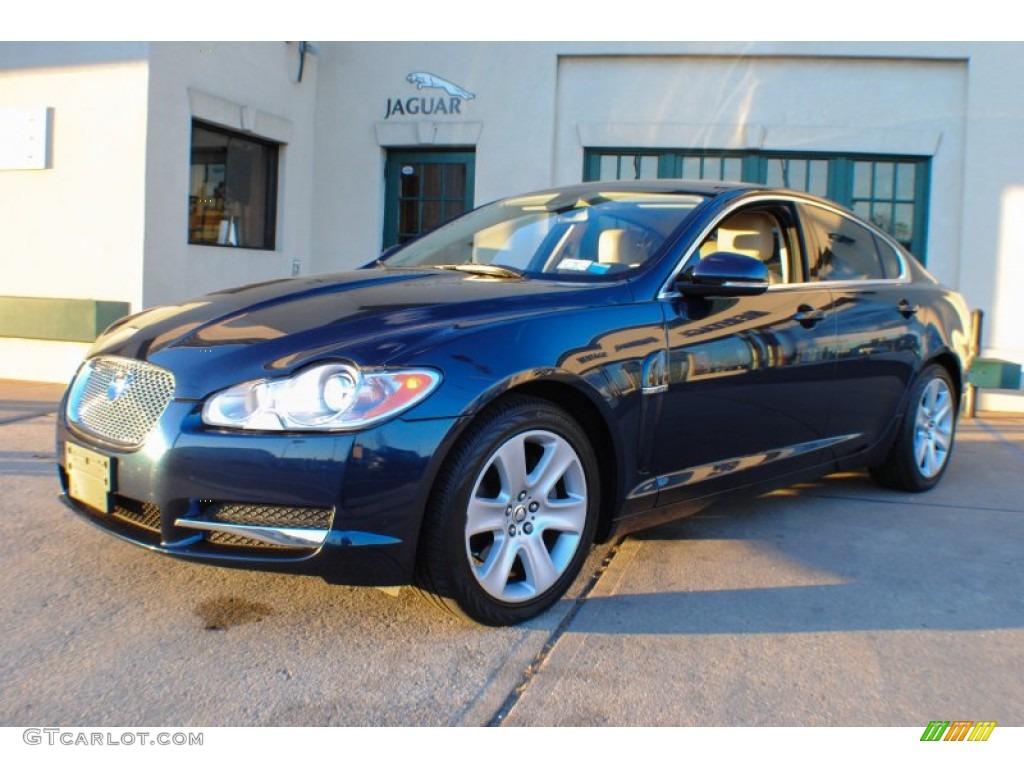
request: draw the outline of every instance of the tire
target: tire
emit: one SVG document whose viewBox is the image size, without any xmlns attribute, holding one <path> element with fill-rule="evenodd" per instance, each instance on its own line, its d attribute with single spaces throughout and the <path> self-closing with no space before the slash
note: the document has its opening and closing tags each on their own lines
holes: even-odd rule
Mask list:
<svg viewBox="0 0 1024 768">
<path fill-rule="evenodd" d="M 892 448 L 885 462 L 871 469 L 871 474 L 878 483 L 889 488 L 911 492 L 921 492 L 931 489 L 940 481 L 948 465 L 953 447 L 958 405 L 950 376 L 944 367 L 933 363 L 921 373 L 914 384 L 900 428 Z"/>
<path fill-rule="evenodd" d="M 579 572 L 592 544 L 599 510 L 599 486 L 596 458 L 585 433 L 569 415 L 546 400 L 514 395 L 493 406 L 471 425 L 443 466 L 430 499 L 421 535 L 418 569 L 418 584 L 452 611 L 491 627 L 509 625 L 528 620 L 546 610 L 566 592 Z"/>
</svg>

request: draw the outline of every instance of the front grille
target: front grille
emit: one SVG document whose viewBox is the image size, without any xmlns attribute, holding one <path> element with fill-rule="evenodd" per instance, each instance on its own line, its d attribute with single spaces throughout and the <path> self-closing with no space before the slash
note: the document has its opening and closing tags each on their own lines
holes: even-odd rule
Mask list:
<svg viewBox="0 0 1024 768">
<path fill-rule="evenodd" d="M 215 522 L 281 528 L 308 528 L 325 530 L 329 529 L 333 510 L 329 508 L 321 508 L 247 504 L 222 502 L 208 505 L 204 509 L 203 519 Z"/>
<path fill-rule="evenodd" d="M 160 533 L 161 527 L 161 509 L 156 504 L 138 501 L 117 495 L 114 500 L 113 516 L 123 521 L 155 533 Z"/>
<path fill-rule="evenodd" d="M 108 356 L 93 358 L 81 369 L 72 386 L 67 408 L 67 415 L 70 421 L 87 432 L 106 440 L 128 447 L 141 445 L 171 400 L 175 385 L 174 376 L 168 371 L 145 362 L 125 358 Z"/>
</svg>

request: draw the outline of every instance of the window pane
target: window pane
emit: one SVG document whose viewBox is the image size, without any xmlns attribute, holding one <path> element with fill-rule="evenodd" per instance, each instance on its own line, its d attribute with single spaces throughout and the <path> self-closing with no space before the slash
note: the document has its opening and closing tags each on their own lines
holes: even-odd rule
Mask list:
<svg viewBox="0 0 1024 768">
<path fill-rule="evenodd" d="M 806 165 L 805 161 L 796 160 L 789 163 L 790 169 L 788 187 L 793 189 L 802 190 L 806 190 Z"/>
<path fill-rule="evenodd" d="M 914 208 L 913 204 L 901 204 L 895 204 L 895 217 L 891 234 L 905 247 L 909 247 L 913 237 L 913 230 Z"/>
<path fill-rule="evenodd" d="M 409 235 L 415 235 L 420 231 L 419 212 L 419 205 L 417 200 L 401 200 L 399 206 L 399 230 L 400 234 Z"/>
<path fill-rule="evenodd" d="M 878 162 L 874 164 L 875 168 L 875 180 L 873 194 L 874 198 L 891 199 L 893 194 L 894 168 L 894 164 L 886 162 Z"/>
<path fill-rule="evenodd" d="M 854 175 L 853 198 L 870 198 L 872 186 L 872 163 L 862 161 L 854 162 Z"/>
<path fill-rule="evenodd" d="M 618 171 L 618 156 L 614 155 L 600 155 L 600 162 L 598 180 L 615 180 L 619 178 Z"/>
<path fill-rule="evenodd" d="M 440 201 L 428 200 L 424 200 L 422 204 L 422 227 L 423 231 L 428 231 L 439 226 L 442 222 L 442 204 Z"/>
<path fill-rule="evenodd" d="M 722 166 L 721 159 L 716 157 L 704 158 L 701 178 L 711 180 L 721 180 L 721 174 Z"/>
<path fill-rule="evenodd" d="M 887 232 L 893 233 L 893 207 L 891 203 L 876 203 L 872 204 L 871 220 L 875 225 Z"/>
<path fill-rule="evenodd" d="M 422 197 L 440 198 L 442 194 L 442 165 L 438 163 L 426 163 L 421 166 L 422 170 Z"/>
<path fill-rule="evenodd" d="M 645 179 L 655 179 L 658 175 L 658 158 L 655 156 L 640 156 L 640 161 L 639 174 L 636 178 Z"/>
<path fill-rule="evenodd" d="M 805 190 L 818 196 L 826 196 L 828 191 L 828 161 L 824 160 L 813 160 L 808 162 L 809 170 L 809 182 Z"/>
<path fill-rule="evenodd" d="M 682 174 L 682 178 L 691 179 L 698 179 L 702 178 L 701 173 L 701 159 L 698 157 L 688 156 L 684 156 L 682 165 L 683 167 Z"/>
<path fill-rule="evenodd" d="M 193 123 L 191 143 L 191 159 L 188 243 L 262 248 L 273 248 L 276 210 L 277 163 L 278 145 L 243 137 L 202 123 Z"/>
<path fill-rule="evenodd" d="M 898 163 L 897 168 L 896 195 L 897 199 L 904 200 L 913 200 L 915 193 L 916 169 L 914 164 L 910 163 Z"/>
<path fill-rule="evenodd" d="M 742 181 L 742 162 L 740 158 L 725 158 L 723 164 L 722 179 L 730 181 Z"/>
<path fill-rule="evenodd" d="M 444 196 L 447 198 L 464 198 L 466 190 L 466 168 L 463 164 L 450 163 L 443 166 L 444 170 Z"/>
<path fill-rule="evenodd" d="M 413 197 L 418 196 L 420 178 L 417 166 L 410 164 L 404 164 L 400 171 L 400 195 L 403 197 Z"/>
<path fill-rule="evenodd" d="M 444 203 L 444 220 L 447 221 L 452 219 L 460 215 L 465 212 L 465 204 L 461 201 L 450 200 Z"/>
</svg>

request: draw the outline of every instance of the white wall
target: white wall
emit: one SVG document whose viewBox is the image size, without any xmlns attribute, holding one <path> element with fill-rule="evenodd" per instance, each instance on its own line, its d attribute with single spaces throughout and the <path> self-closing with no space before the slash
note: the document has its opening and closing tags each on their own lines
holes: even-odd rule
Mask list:
<svg viewBox="0 0 1024 768">
<path fill-rule="evenodd" d="M 145 44 L 50 44 L 6 43 L 0 46 L 0 108 L 45 107 L 51 110 L 50 160 L 46 168 L 38 170 L 0 170 L 0 295 L 125 301 L 136 311 L 142 307 L 142 255 L 144 232 L 148 68 Z M 66 381 L 88 345 L 59 342 L 35 342 L 0 338 L 0 377 Z"/>
<path fill-rule="evenodd" d="M 307 55 L 301 84 L 298 80 L 298 45 L 281 42 L 250 43 L 152 43 L 150 56 L 149 127 L 147 142 L 144 301 L 147 306 L 190 298 L 216 289 L 291 275 L 293 258 L 301 261 L 302 274 L 310 271 L 314 113 L 318 64 L 316 55 Z M 191 122 L 193 117 L 282 143 L 279 171 L 277 247 L 272 251 L 187 244 Z"/>
<path fill-rule="evenodd" d="M 38 106 L 51 108 L 52 135 L 50 167 L 40 170 L 0 170 L 0 295 L 120 300 L 139 306 L 143 232 L 147 67 L 143 50 L 136 46 L 113 47 L 106 61 L 77 61 L 78 46 L 51 46 L 49 57 L 28 62 L 22 57 L 29 52 L 22 44 L 0 45 L 0 108 Z"/>
<path fill-rule="evenodd" d="M 959 269 L 959 286 L 972 306 L 985 312 L 983 342 L 985 355 L 1024 364 L 1024 153 L 1020 150 L 1024 131 L 1024 83 L 1019 76 L 1020 63 L 1024 60 L 1024 43 L 1000 44 L 977 44 L 970 60 L 965 167 L 965 186 L 962 211 L 963 231 Z M 1024 391 L 1013 393 L 982 393 L 978 407 L 985 409 L 1024 411 Z"/>
</svg>

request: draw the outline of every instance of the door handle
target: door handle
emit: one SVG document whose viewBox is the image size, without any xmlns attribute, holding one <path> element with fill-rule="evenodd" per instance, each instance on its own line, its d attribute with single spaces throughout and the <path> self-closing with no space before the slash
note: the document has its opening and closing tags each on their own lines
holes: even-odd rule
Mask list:
<svg viewBox="0 0 1024 768">
<path fill-rule="evenodd" d="M 908 318 L 916 314 L 919 308 L 917 305 L 913 305 L 905 299 L 901 299 L 897 305 L 897 309 L 904 317 Z"/>
<path fill-rule="evenodd" d="M 797 312 L 793 315 L 793 319 L 800 323 L 806 327 L 810 327 L 825 318 L 825 312 L 821 310 L 817 310 L 808 305 L 800 305 Z"/>
</svg>

